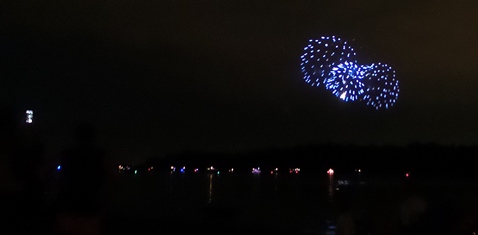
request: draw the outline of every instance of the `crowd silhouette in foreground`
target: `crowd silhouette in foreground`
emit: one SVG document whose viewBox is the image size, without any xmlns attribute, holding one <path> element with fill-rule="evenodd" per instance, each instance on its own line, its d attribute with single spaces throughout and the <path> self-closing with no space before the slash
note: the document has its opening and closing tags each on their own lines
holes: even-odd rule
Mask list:
<svg viewBox="0 0 478 235">
<path fill-rule="evenodd" d="M 103 209 L 104 198 L 102 192 L 105 187 L 108 169 L 105 163 L 106 151 L 96 144 L 97 127 L 91 123 L 85 122 L 78 123 L 75 130 L 76 144 L 66 148 L 60 154 L 58 161 L 47 161 L 45 154 L 45 146 L 42 141 L 40 130 L 33 125 L 21 125 L 15 109 L 7 108 L 0 108 L 0 208 L 2 219 L 0 219 L 0 234 L 11 235 L 19 234 L 84 235 L 99 235 L 108 233 L 104 226 Z M 478 214 L 472 214 L 460 216 L 447 201 L 431 201 L 427 198 L 410 190 L 410 197 L 405 197 L 397 212 L 399 219 L 394 228 L 398 231 L 388 231 L 392 234 L 402 235 L 409 234 L 471 234 L 478 229 Z M 364 220 L 357 222 L 361 212 L 351 204 L 348 198 L 336 198 L 340 201 L 337 229 L 337 235 L 381 234 L 374 232 L 374 224 L 369 220 Z"/>
<path fill-rule="evenodd" d="M 43 200 L 46 184 L 44 176 L 43 167 L 45 162 L 44 147 L 39 136 L 38 130 L 30 126 L 25 126 L 17 125 L 18 121 L 15 110 L 11 108 L 2 108 L 0 111 L 0 205 L 2 216 L 0 220 L 0 234 L 36 234 L 44 230 L 47 223 L 46 218 L 42 212 L 46 209 Z"/>
<path fill-rule="evenodd" d="M 101 209 L 102 201 L 101 193 L 103 188 L 106 175 L 105 156 L 104 150 L 95 145 L 96 128 L 90 123 L 79 123 L 76 130 L 77 145 L 66 149 L 61 154 L 61 158 L 59 163 L 60 169 L 60 176 L 58 184 L 58 195 L 55 204 L 55 231 L 59 234 L 101 234 Z"/>
<path fill-rule="evenodd" d="M 45 147 L 40 136 L 40 130 L 34 125 L 22 124 L 15 108 L 0 108 L 0 209 L 2 217 L 0 221 L 0 234 L 10 235 L 17 234 L 50 234 L 55 235 L 70 234 L 103 234 L 101 219 L 102 198 L 101 193 L 106 179 L 105 152 L 95 144 L 96 127 L 92 124 L 87 122 L 79 123 L 76 127 L 76 145 L 67 148 L 61 152 L 59 159 L 48 162 L 45 155 Z"/>
</svg>

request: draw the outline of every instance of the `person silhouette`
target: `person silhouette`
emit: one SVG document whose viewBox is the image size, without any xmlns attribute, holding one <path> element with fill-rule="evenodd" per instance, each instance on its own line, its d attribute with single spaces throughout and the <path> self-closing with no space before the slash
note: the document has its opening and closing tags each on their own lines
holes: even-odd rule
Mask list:
<svg viewBox="0 0 478 235">
<path fill-rule="evenodd" d="M 57 214 L 57 223 L 56 230 L 58 234 L 96 234 L 100 234 L 99 224 L 99 220 L 101 205 L 101 194 L 106 174 L 106 169 L 104 164 L 105 151 L 97 146 L 95 142 L 96 130 L 93 124 L 88 122 L 82 122 L 76 128 L 77 145 L 66 149 L 61 154 L 60 163 L 58 168 L 60 172 L 58 193 Z"/>
<path fill-rule="evenodd" d="M 0 110 L 0 205 L 2 217 L 0 221 L 0 234 L 19 234 L 15 227 L 20 226 L 24 216 L 24 190 L 25 188 L 23 183 L 16 172 L 15 159 L 18 150 L 17 131 L 17 127 L 15 124 L 15 119 L 14 110 L 8 107 L 2 107 Z"/>
<path fill-rule="evenodd" d="M 40 218 L 44 217 L 42 213 L 42 201 L 43 193 L 41 169 L 43 162 L 43 145 L 37 135 L 33 134 L 31 126 L 24 126 L 20 125 L 20 119 L 16 108 L 8 106 L 0 108 L 0 206 L 2 214 L 2 219 L 0 223 L 0 234 L 38 234 L 45 231 L 39 228 L 43 221 Z"/>
</svg>

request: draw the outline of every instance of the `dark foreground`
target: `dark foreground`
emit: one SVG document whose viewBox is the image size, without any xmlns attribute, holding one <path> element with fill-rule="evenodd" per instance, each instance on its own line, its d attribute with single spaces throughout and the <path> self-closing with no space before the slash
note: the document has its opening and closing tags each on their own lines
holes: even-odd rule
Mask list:
<svg viewBox="0 0 478 235">
<path fill-rule="evenodd" d="M 77 232 L 88 227 L 94 228 L 102 234 L 203 234 L 351 234 L 346 232 L 348 228 L 356 234 L 471 234 L 478 231 L 478 183 L 460 180 L 371 179 L 361 180 L 354 178 L 347 178 L 347 185 L 343 184 L 345 179 L 340 177 L 291 175 L 286 176 L 268 175 L 210 175 L 206 174 L 190 175 L 156 173 L 152 174 L 124 175 L 118 174 L 110 179 L 104 190 L 102 209 L 98 217 L 81 220 L 77 218 L 55 214 L 50 207 L 54 199 L 54 192 L 50 192 L 45 203 L 44 210 L 37 214 L 36 227 L 31 234 L 55 234 L 55 226 L 61 225 Z M 75 234 L 71 231 L 67 234 Z"/>
</svg>

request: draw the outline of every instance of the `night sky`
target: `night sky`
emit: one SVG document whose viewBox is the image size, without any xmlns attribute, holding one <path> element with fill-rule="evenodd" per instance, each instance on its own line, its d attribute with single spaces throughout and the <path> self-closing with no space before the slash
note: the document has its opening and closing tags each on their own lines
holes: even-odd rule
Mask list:
<svg viewBox="0 0 478 235">
<path fill-rule="evenodd" d="M 460 145 L 478 144 L 478 79 L 478 2 L 474 0 L 443 1 L 431 0 L 417 1 L 413 0 L 277 1 L 228 1 L 136 1 L 128 0 L 86 1 L 82 0 L 64 1 L 27 1 L 0 1 L 0 100 L 3 105 L 35 110 L 34 124 L 39 126 L 49 153 L 53 154 L 72 143 L 72 131 L 76 123 L 82 120 L 93 121 L 98 127 L 98 142 L 119 159 L 143 159 L 155 154 L 165 154 L 186 151 L 220 151 L 231 152 L 333 142 L 346 144 L 403 145 L 414 142 Z M 300 56 L 307 41 L 325 35 L 334 35 L 352 42 L 362 62 L 384 62 L 395 68 L 400 84 L 400 93 L 396 105 L 390 109 L 376 111 L 358 103 L 345 103 L 323 90 L 304 83 L 300 69 Z"/>
</svg>

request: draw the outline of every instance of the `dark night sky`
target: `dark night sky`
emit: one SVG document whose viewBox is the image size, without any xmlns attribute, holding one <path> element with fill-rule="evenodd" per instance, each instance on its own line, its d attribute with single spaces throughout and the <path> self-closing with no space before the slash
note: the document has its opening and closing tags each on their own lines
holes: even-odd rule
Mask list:
<svg viewBox="0 0 478 235">
<path fill-rule="evenodd" d="M 405 144 L 416 142 L 468 145 L 478 143 L 478 79 L 478 2 L 473 0 L 443 1 L 431 0 L 417 1 L 413 0 L 277 1 L 183 1 L 135 1 L 129 0 L 25 1 L 0 1 L 0 79 L 0 99 L 3 104 L 34 109 L 35 123 L 40 126 L 49 152 L 53 154 L 70 143 L 73 126 L 80 120 L 93 120 L 99 128 L 99 140 L 117 159 L 143 159 L 153 154 L 171 153 L 188 150 L 231 151 L 331 142 L 359 144 Z M 311 87 L 302 80 L 299 58 L 308 39 L 333 34 L 354 43 L 362 62 L 384 62 L 396 69 L 401 91 L 397 105 L 387 111 L 375 111 L 356 103 L 344 103 L 322 89 Z"/>
</svg>

